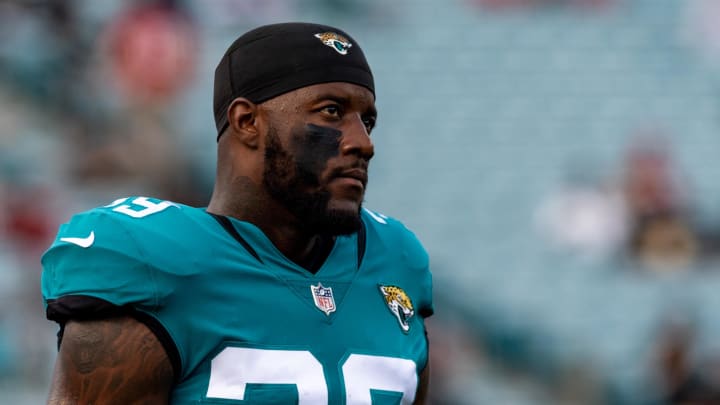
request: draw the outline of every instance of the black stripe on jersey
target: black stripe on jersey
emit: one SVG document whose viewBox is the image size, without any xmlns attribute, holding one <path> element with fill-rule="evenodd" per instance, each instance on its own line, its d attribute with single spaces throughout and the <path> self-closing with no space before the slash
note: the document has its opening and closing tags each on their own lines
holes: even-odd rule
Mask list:
<svg viewBox="0 0 720 405">
<path fill-rule="evenodd" d="M 263 262 L 257 253 L 252 247 L 238 232 L 227 217 L 211 213 L 207 213 L 209 214 L 218 221 L 223 228 L 235 239 L 254 257 L 261 263 Z"/>
<path fill-rule="evenodd" d="M 359 269 L 362 263 L 364 256 L 366 248 L 366 231 L 364 222 L 361 220 L 360 228 L 358 229 L 357 240 L 357 252 L 358 256 L 357 261 L 357 268 Z"/>
<path fill-rule="evenodd" d="M 179 382 L 181 375 L 181 361 L 179 352 L 172 338 L 165 328 L 156 318 L 129 305 L 118 306 L 102 299 L 96 297 L 83 295 L 69 295 L 47 300 L 46 318 L 57 322 L 60 326 L 57 336 L 58 340 L 57 345 L 59 350 L 62 340 L 66 322 L 70 320 L 100 320 L 123 316 L 129 316 L 144 324 L 153 333 L 164 348 L 173 369 L 175 382 Z"/>
</svg>

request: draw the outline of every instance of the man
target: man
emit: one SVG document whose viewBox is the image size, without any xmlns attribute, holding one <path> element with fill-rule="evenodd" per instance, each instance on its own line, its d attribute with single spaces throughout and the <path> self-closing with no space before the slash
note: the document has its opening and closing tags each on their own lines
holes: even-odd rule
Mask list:
<svg viewBox="0 0 720 405">
<path fill-rule="evenodd" d="M 347 404 L 424 403 L 429 371 L 424 319 L 433 313 L 427 254 L 412 233 L 395 220 L 361 207 L 367 182 L 367 166 L 374 152 L 370 137 L 376 118 L 373 77 L 359 45 L 337 28 L 300 22 L 262 26 L 241 36 L 230 47 L 216 68 L 214 106 L 218 135 L 218 170 L 214 191 L 208 208 L 196 208 L 146 197 L 129 197 L 78 215 L 61 227 L 57 239 L 44 256 L 42 285 L 48 318 L 60 323 L 59 351 L 48 402 L 52 404 L 195 404 L 199 403 L 278 404 Z"/>
</svg>

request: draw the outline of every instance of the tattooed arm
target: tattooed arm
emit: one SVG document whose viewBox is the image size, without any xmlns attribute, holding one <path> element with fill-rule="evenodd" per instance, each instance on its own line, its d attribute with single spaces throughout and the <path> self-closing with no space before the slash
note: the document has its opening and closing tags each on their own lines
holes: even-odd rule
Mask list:
<svg viewBox="0 0 720 405">
<path fill-rule="evenodd" d="M 422 405 L 426 403 L 428 399 L 427 398 L 429 385 L 430 373 L 430 365 L 428 361 L 420 376 L 419 382 L 419 386 L 415 398 L 414 405 Z"/>
<path fill-rule="evenodd" d="M 52 380 L 48 403 L 52 405 L 99 404 L 168 404 L 169 395 L 173 382 L 173 369 L 164 349 L 154 334 L 143 324 L 129 317 L 92 321 L 69 321 L 66 325 Z"/>
</svg>

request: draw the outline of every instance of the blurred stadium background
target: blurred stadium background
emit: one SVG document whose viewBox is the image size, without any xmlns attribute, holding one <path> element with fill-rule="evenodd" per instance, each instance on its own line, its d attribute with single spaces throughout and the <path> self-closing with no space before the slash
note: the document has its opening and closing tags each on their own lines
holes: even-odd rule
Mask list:
<svg viewBox="0 0 720 405">
<path fill-rule="evenodd" d="M 361 43 L 375 73 L 380 116 L 366 206 L 401 219 L 420 236 L 431 254 L 435 280 L 436 316 L 430 320 L 433 364 L 432 399 L 437 404 L 720 404 L 720 400 L 720 3 L 715 0 L 223 0 L 131 1 L 109 0 L 4 0 L 0 5 L 0 403 L 35 404 L 44 402 L 55 353 L 55 325 L 45 321 L 39 289 L 39 257 L 62 222 L 73 212 L 108 203 L 124 195 L 149 195 L 201 206 L 207 202 L 214 176 L 215 138 L 211 104 L 213 69 L 226 48 L 238 34 L 261 24 L 291 20 L 321 22 L 345 28 Z"/>
</svg>

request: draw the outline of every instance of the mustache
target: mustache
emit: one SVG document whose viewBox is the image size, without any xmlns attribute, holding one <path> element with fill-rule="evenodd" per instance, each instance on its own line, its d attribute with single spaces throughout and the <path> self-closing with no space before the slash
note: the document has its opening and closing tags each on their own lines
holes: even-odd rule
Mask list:
<svg viewBox="0 0 720 405">
<path fill-rule="evenodd" d="M 344 177 L 349 177 L 356 178 L 362 182 L 364 186 L 367 184 L 368 178 L 368 161 L 360 160 L 355 163 L 351 165 L 346 166 L 338 167 L 332 170 L 329 175 L 329 178 Z"/>
</svg>

